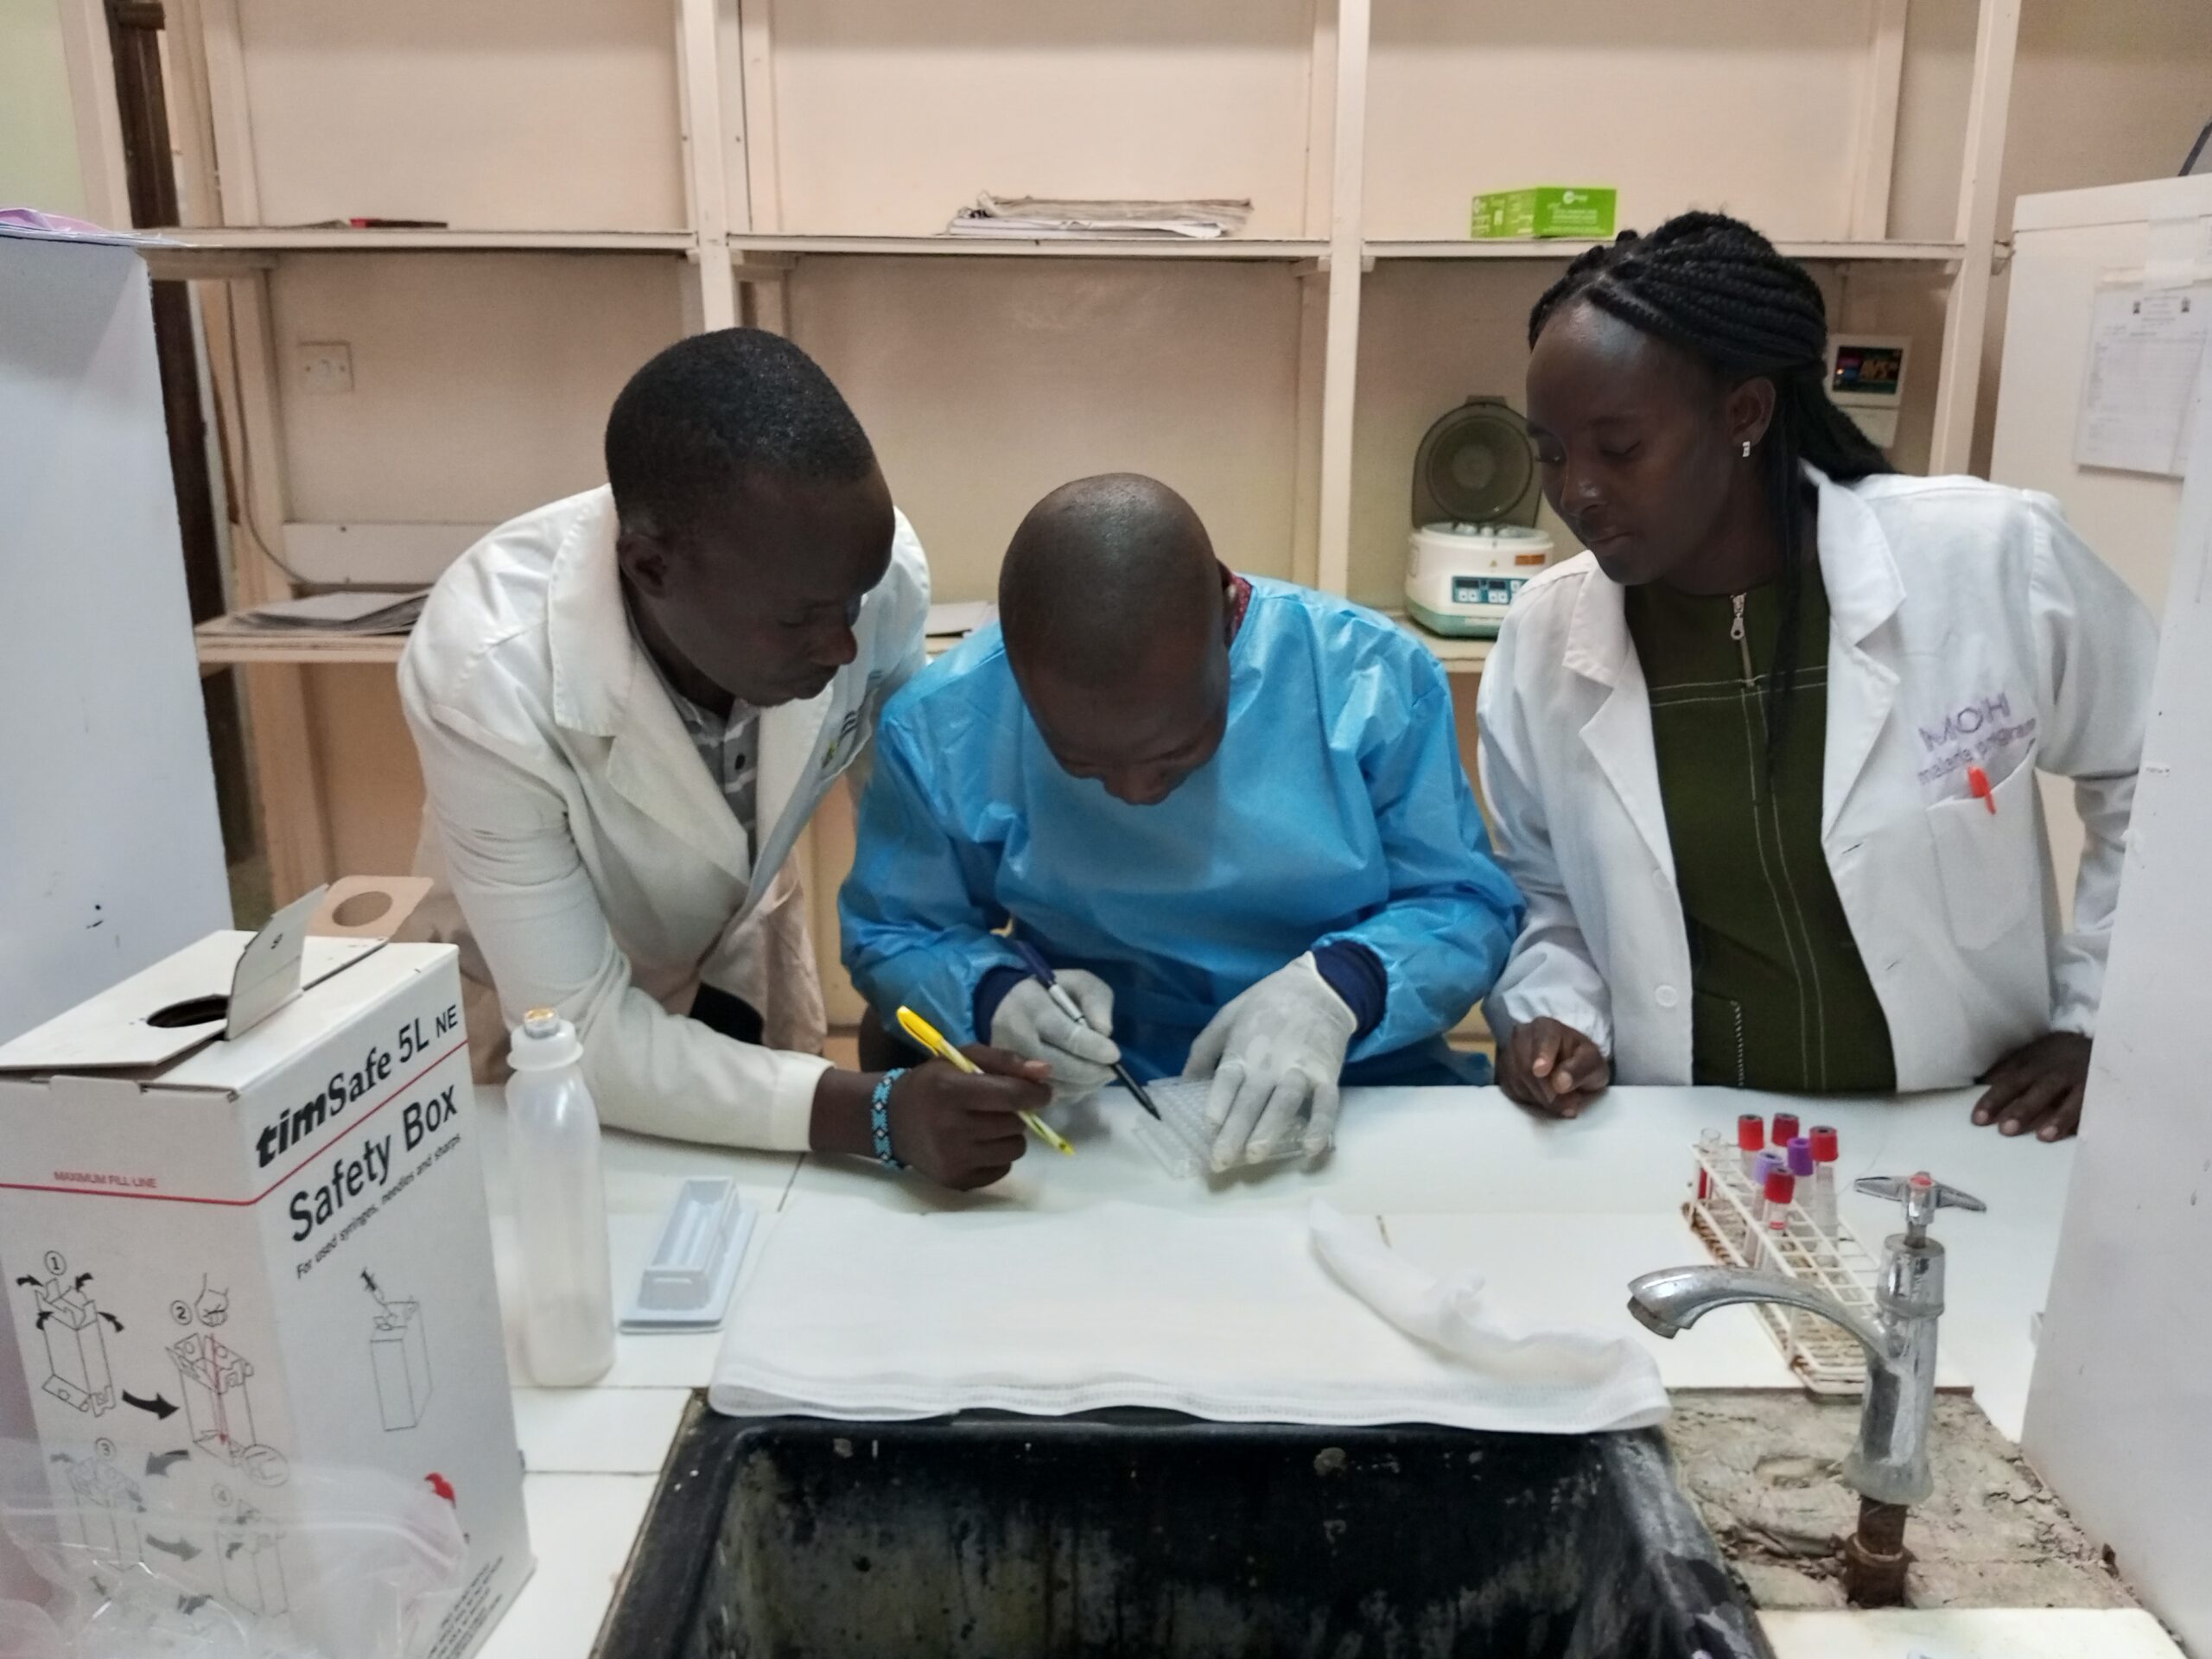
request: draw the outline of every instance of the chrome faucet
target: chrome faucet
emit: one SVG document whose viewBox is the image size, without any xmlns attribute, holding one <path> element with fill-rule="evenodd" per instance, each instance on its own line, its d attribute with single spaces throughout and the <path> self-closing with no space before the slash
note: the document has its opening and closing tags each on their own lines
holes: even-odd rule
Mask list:
<svg viewBox="0 0 2212 1659">
<path fill-rule="evenodd" d="M 1857 1338 L 1866 1353 L 1868 1374 L 1857 1446 L 1843 1465 L 1844 1478 L 1865 1498 L 1879 1505 L 1906 1506 L 1923 1503 L 1932 1492 L 1929 1445 L 1936 1363 L 1938 1320 L 1944 1308 L 1945 1251 L 1927 1230 L 1938 1209 L 1986 1210 L 1981 1200 L 1921 1173 L 1906 1179 L 1872 1176 L 1855 1182 L 1859 1192 L 1903 1203 L 1906 1230 L 1886 1238 L 1875 1296 L 1878 1317 L 1872 1323 L 1825 1292 L 1776 1273 L 1707 1264 L 1662 1269 L 1633 1280 L 1629 1311 L 1648 1330 L 1670 1339 L 1714 1307 L 1762 1301 L 1801 1309 L 1831 1320 Z"/>
</svg>

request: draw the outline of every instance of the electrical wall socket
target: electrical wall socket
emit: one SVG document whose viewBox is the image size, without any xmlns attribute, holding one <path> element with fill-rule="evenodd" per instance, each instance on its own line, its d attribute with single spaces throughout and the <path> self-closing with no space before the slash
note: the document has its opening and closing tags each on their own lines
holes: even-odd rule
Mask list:
<svg viewBox="0 0 2212 1659">
<path fill-rule="evenodd" d="M 295 367 L 298 381 L 308 392 L 326 394 L 349 393 L 354 389 L 351 351 L 348 342 L 298 342 L 295 347 Z"/>
</svg>

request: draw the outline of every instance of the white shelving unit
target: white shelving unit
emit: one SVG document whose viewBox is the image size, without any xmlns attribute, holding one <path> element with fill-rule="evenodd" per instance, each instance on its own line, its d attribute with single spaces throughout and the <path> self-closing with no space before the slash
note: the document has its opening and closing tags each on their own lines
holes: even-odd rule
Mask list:
<svg viewBox="0 0 2212 1659">
<path fill-rule="evenodd" d="M 1553 260 L 1563 264 L 1589 250 L 1595 243 L 1580 239 L 1428 240 L 1385 238 L 1367 240 L 1363 249 L 1370 258 L 1452 260 L 1516 259 Z M 1846 264 L 1870 261 L 1910 264 L 1955 264 L 1962 257 L 1964 244 L 1948 241 L 1841 240 L 1777 241 L 1778 250 L 1802 261 L 1820 264 Z"/>
<path fill-rule="evenodd" d="M 193 226 L 176 230 L 172 236 L 187 252 L 334 252 L 363 253 L 407 251 L 532 251 L 690 253 L 697 249 L 697 238 L 690 231 L 549 231 L 384 228 Z"/>
<path fill-rule="evenodd" d="M 1210 240 L 1136 240 L 1127 238 L 988 238 L 944 234 L 904 236 L 772 235 L 743 234 L 728 237 L 728 245 L 740 267 L 765 254 L 889 257 L 922 256 L 961 257 L 1045 257 L 1160 260 L 1297 261 L 1319 259 L 1329 252 L 1329 245 L 1321 239 L 1234 238 Z"/>
<path fill-rule="evenodd" d="M 948 600 L 988 596 L 1004 540 L 1029 502 L 1070 475 L 1121 467 L 1156 472 L 1191 496 L 1231 563 L 1395 604 L 1413 450 L 1427 423 L 1471 392 L 1518 396 L 1527 303 L 1585 244 L 1459 240 L 1474 192 L 1542 181 L 1618 183 L 1623 225 L 1646 226 L 1690 205 L 1727 205 L 1816 268 L 1840 322 L 1915 337 L 1923 353 L 1898 458 L 1910 468 L 1963 469 L 1972 429 L 2019 0 L 1721 0 L 1656 8 L 1641 0 L 1137 0 L 1109 8 L 1079 0 L 169 0 L 169 94 L 192 225 L 156 263 L 199 280 L 219 407 L 231 442 L 236 600 L 242 607 L 292 590 L 270 552 L 323 580 L 419 580 L 448 549 L 423 527 L 484 524 L 597 480 L 597 440 L 609 398 L 634 364 L 681 333 L 747 321 L 788 333 L 823 362 L 861 412 Z M 278 893 L 411 849 L 414 807 L 382 641 L 245 641 L 203 632 L 202 660 L 245 662 Z M 1250 235 L 1212 242 L 984 241 L 942 234 L 952 213 L 981 192 L 1251 198 Z M 333 397 L 297 378 L 303 346 L 346 342 L 354 390 Z M 439 229 L 304 228 L 359 214 L 447 222 Z M 1427 641 L 1471 686 L 1486 644 Z"/>
</svg>

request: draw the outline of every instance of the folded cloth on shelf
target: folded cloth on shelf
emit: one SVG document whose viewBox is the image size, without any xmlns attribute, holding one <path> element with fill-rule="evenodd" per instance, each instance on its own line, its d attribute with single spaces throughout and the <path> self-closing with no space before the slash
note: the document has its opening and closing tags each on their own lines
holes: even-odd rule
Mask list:
<svg viewBox="0 0 2212 1659">
<path fill-rule="evenodd" d="M 1510 1334 L 1483 1319 L 1475 1277 L 1435 1280 L 1388 1249 L 1370 1217 L 1348 1218 L 1318 1203 L 1310 1214 L 1258 1210 L 1201 1215 L 1116 1202 L 1052 1214 L 899 1214 L 867 1203 L 807 1199 L 778 1218 L 754 1275 L 733 1309 L 709 1397 L 715 1409 L 737 1416 L 798 1414 L 856 1421 L 913 1419 L 975 1408 L 1054 1415 L 1116 1406 L 1155 1407 L 1215 1421 L 1353 1425 L 1419 1422 L 1490 1430 L 1567 1433 L 1645 1427 L 1665 1417 L 1667 1399 L 1651 1358 L 1632 1342 L 1575 1328 Z"/>
</svg>

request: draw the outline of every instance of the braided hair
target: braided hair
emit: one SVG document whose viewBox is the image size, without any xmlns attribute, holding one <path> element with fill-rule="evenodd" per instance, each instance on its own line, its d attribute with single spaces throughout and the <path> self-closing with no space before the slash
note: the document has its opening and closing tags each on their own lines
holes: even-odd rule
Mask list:
<svg viewBox="0 0 2212 1659">
<path fill-rule="evenodd" d="M 1808 461 L 1831 478 L 1845 483 L 1893 470 L 1881 453 L 1828 397 L 1824 386 L 1827 333 L 1824 298 L 1810 275 L 1748 225 L 1724 214 L 1695 211 L 1669 219 L 1646 236 L 1630 232 L 1580 255 L 1536 302 L 1530 314 L 1528 339 L 1532 348 L 1552 317 L 1580 301 L 1692 355 L 1727 381 L 1767 378 L 1777 392 L 1772 420 L 1757 450 L 1761 486 L 1781 554 L 1781 629 L 1765 696 L 1767 723 L 1766 770 L 1770 781 L 1781 753 L 1795 677 L 1805 568 L 1815 550 L 1807 545 L 1802 507 L 1808 493 L 1800 462 Z"/>
</svg>

